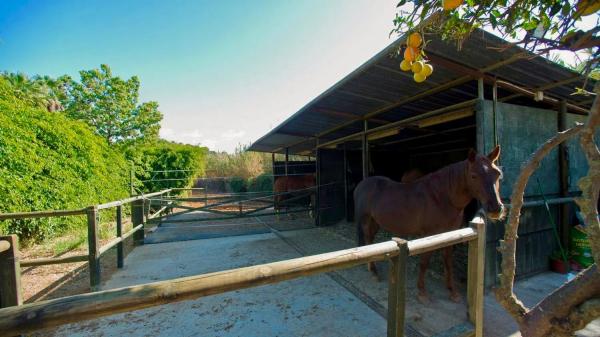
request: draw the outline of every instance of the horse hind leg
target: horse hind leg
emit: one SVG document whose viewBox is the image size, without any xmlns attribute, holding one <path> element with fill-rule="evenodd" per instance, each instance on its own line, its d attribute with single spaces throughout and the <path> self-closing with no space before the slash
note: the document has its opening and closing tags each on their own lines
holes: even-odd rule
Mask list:
<svg viewBox="0 0 600 337">
<path fill-rule="evenodd" d="M 430 299 L 425 288 L 425 283 L 424 281 L 427 269 L 433 252 L 427 252 L 420 256 L 419 268 L 418 283 L 417 281 L 418 292 L 417 299 L 423 304 L 430 304 Z"/>
<path fill-rule="evenodd" d="M 443 254 L 445 274 L 446 287 L 450 292 L 450 298 L 453 302 L 460 303 L 462 300 L 461 296 L 458 292 L 456 288 L 454 283 L 453 270 L 453 246 L 448 247 L 444 248 Z"/>
<path fill-rule="evenodd" d="M 367 245 L 374 244 L 375 236 L 379 230 L 379 226 L 372 217 L 368 216 L 366 221 L 362 223 L 362 227 L 361 229 L 364 234 L 364 243 Z M 372 275 L 376 278 L 377 281 L 381 281 L 375 262 L 369 262 L 367 266 Z"/>
</svg>

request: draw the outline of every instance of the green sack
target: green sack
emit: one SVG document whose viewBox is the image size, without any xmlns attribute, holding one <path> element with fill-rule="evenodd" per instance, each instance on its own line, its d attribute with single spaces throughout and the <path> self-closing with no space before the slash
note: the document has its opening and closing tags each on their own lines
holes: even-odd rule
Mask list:
<svg viewBox="0 0 600 337">
<path fill-rule="evenodd" d="M 582 267 L 586 268 L 594 263 L 592 256 L 590 244 L 587 234 L 582 230 L 580 226 L 576 226 L 570 228 L 570 245 L 569 243 L 571 259 L 579 263 Z"/>
</svg>

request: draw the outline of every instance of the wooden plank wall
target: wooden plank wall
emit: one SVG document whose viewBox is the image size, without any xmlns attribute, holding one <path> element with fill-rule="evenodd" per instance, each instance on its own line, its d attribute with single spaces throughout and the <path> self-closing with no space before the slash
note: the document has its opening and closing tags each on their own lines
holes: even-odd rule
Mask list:
<svg viewBox="0 0 600 337">
<path fill-rule="evenodd" d="M 496 131 L 498 135 L 498 141 L 502 148 L 500 164 L 504 172 L 504 178 L 501 183 L 501 194 L 503 199 L 509 199 L 512 191 L 512 185 L 520 171 L 521 164 L 543 143 L 558 131 L 558 111 L 502 103 L 498 103 L 496 113 Z M 522 277 L 547 270 L 549 265 L 548 256 L 556 246 L 549 217 L 543 206 L 523 209 L 517 245 L 517 277 Z M 525 197 L 540 197 L 537 180 L 541 183 L 543 191 L 547 198 L 559 197 L 560 189 L 558 151 L 554 150 L 541 164 L 539 169 L 531 178 L 525 193 Z M 504 236 L 504 223 L 488 223 L 486 257 L 486 286 L 496 285 L 496 276 L 500 270 L 500 257 L 497 251 L 498 240 Z M 492 102 L 487 100 L 479 103 L 476 109 L 478 151 L 488 153 L 494 146 L 493 132 L 494 120 Z M 558 206 L 550 206 L 555 223 L 559 223 Z"/>
</svg>

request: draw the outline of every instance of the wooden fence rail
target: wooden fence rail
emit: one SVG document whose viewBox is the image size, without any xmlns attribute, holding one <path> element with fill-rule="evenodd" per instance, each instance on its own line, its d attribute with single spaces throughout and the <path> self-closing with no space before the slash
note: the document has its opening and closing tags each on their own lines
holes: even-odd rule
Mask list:
<svg viewBox="0 0 600 337">
<path fill-rule="evenodd" d="M 150 203 L 149 199 L 169 194 L 174 189 L 168 189 L 157 192 L 140 195 L 120 200 L 79 209 L 67 210 L 54 210 L 11 213 L 0 213 L 0 220 L 43 218 L 87 215 L 88 240 L 88 254 L 63 257 L 53 257 L 21 260 L 18 267 L 32 267 L 55 264 L 79 262 L 88 262 L 90 275 L 90 286 L 91 290 L 97 290 L 101 280 L 100 257 L 112 248 L 117 246 L 117 266 L 122 268 L 124 259 L 123 250 L 123 241 L 133 235 L 137 235 L 135 242 L 139 244 L 143 241 L 143 234 L 144 226 L 149 218 Z M 104 246 L 100 248 L 99 235 L 99 221 L 98 216 L 99 210 L 112 208 L 116 207 L 117 237 L 109 242 Z M 132 204 L 132 219 L 133 227 L 128 233 L 122 234 L 122 205 Z M 0 243 L 0 257 L 11 247 L 8 238 L 3 238 Z M 0 277 L 0 292 L 6 292 L 9 286 L 4 285 L 9 282 Z M 164 206 L 152 215 L 157 216 L 168 208 Z M 19 289 L 8 291 L 12 293 L 20 292 L 20 282 L 18 282 Z M 9 287 L 13 287 L 18 284 L 13 281 Z M 8 256 L 0 259 L 10 259 Z M 140 208 L 139 212 L 136 208 Z"/>
<path fill-rule="evenodd" d="M 485 232 L 484 220 L 478 217 L 471 222 L 472 227 L 412 241 L 397 239 L 381 243 L 333 252 L 218 272 L 84 294 L 0 309 L 0 335 L 12 335 L 60 325 L 189 299 L 193 299 L 225 292 L 274 283 L 355 266 L 376 261 L 389 260 L 391 264 L 389 280 L 388 309 L 388 337 L 404 337 L 406 280 L 406 268 L 408 256 L 427 252 L 462 242 L 469 241 L 469 258 L 468 299 L 470 318 L 476 326 L 475 336 L 482 337 L 483 311 L 483 271 Z"/>
</svg>

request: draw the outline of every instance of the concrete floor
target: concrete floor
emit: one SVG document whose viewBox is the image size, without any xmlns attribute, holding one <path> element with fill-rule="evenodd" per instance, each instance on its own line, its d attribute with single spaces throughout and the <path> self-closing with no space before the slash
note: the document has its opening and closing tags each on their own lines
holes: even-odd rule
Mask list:
<svg viewBox="0 0 600 337">
<path fill-rule="evenodd" d="M 52 332 L 58 336 L 386 336 L 387 281 L 377 282 L 369 274 L 363 265 L 326 275 L 313 276 L 271 285 L 181 302 L 64 326 Z M 344 227 L 314 228 L 310 219 L 297 216 L 293 218 L 257 217 L 243 219 L 197 223 L 165 223 L 147 237 L 148 244 L 137 248 L 126 258 L 125 267 L 103 284 L 103 289 L 108 289 L 259 264 L 354 247 L 355 243 L 348 236 Z M 467 320 L 465 303 L 451 302 L 439 276 L 432 271 L 426 280 L 433 302 L 426 306 L 416 301 L 416 257 L 409 260 L 407 311 L 407 336 L 440 336 L 457 326 L 464 325 Z M 491 293 L 485 298 L 485 336 L 497 337 L 518 336 L 516 325 L 497 303 Z M 531 305 L 565 281 L 559 275 L 548 273 L 518 283 L 515 288 L 527 305 Z M 592 324 L 578 336 L 600 336 L 600 324 Z M 387 262 L 378 264 L 383 279 L 387 280 Z"/>
<path fill-rule="evenodd" d="M 345 289 L 325 275 L 317 275 L 272 285 L 238 291 L 111 316 L 96 320 L 63 326 L 54 333 L 58 336 L 374 336 L 384 336 L 386 332 L 386 321 Z M 127 257 L 124 268 L 102 286 L 107 289 L 173 278 L 299 257 L 298 253 L 273 234 L 258 234 L 215 239 L 165 243 L 138 247 Z"/>
</svg>

